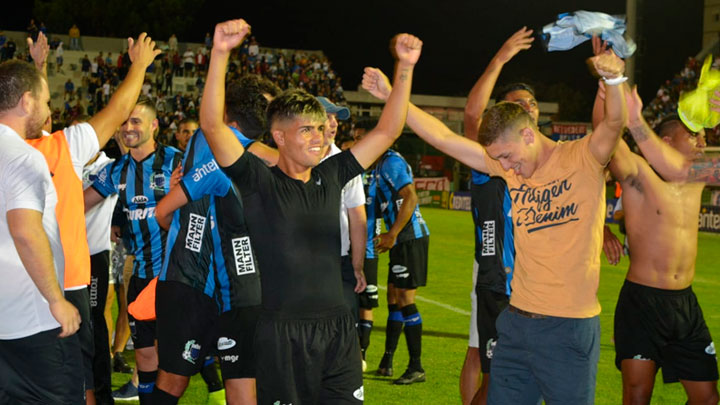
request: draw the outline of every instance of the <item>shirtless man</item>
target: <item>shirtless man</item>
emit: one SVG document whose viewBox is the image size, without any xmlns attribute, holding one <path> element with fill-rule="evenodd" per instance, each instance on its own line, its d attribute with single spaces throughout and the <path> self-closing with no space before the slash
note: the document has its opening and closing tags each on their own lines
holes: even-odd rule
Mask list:
<svg viewBox="0 0 720 405">
<path fill-rule="evenodd" d="M 642 117 L 642 103 L 636 90 L 627 93 L 628 128 L 647 160 L 632 152 L 622 140 L 609 166 L 623 188 L 623 204 L 628 241 L 632 254 L 629 269 L 617 303 L 614 328 L 617 366 L 623 374 L 623 404 L 650 404 L 657 369 L 662 367 L 664 383 L 680 381 L 688 396 L 688 404 L 718 404 L 717 382 L 718 374 L 714 345 L 691 285 L 695 272 L 695 261 L 697 254 L 698 216 L 704 184 L 720 184 L 720 180 L 712 173 L 720 168 L 720 159 L 703 156 L 703 133 L 693 134 L 676 115 L 667 117 L 656 129 L 657 136 Z"/>
</svg>

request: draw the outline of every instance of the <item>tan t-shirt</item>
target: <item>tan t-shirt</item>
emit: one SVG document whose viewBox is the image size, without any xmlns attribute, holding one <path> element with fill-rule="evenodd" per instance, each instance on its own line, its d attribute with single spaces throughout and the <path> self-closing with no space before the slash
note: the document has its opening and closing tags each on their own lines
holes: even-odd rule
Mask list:
<svg viewBox="0 0 720 405">
<path fill-rule="evenodd" d="M 490 174 L 505 177 L 512 202 L 512 210 L 516 249 L 516 263 L 512 284 L 511 305 L 527 311 L 559 317 L 586 318 L 598 315 L 601 309 L 597 297 L 605 206 L 605 190 L 603 166 L 596 161 L 588 147 L 590 136 L 579 140 L 558 144 L 547 162 L 537 169 L 531 178 L 525 179 L 511 171 L 505 172 L 497 160 L 487 159 Z"/>
</svg>

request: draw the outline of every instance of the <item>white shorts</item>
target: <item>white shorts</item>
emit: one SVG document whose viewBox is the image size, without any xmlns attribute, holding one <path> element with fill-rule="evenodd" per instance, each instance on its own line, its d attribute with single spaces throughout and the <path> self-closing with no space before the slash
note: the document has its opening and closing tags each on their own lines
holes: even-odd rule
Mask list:
<svg viewBox="0 0 720 405">
<path fill-rule="evenodd" d="M 477 280 L 478 268 L 479 266 L 476 260 L 474 260 L 472 278 L 472 287 L 470 295 L 471 299 L 471 312 L 469 328 L 469 332 L 468 347 L 479 348 L 479 335 L 477 327 L 477 296 L 475 291 L 475 287 Z"/>
</svg>

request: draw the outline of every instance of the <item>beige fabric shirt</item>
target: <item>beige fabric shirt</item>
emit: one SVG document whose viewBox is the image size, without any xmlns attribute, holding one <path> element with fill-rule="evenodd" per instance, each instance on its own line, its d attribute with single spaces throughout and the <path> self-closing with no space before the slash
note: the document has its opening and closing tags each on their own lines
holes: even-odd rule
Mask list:
<svg viewBox="0 0 720 405">
<path fill-rule="evenodd" d="M 559 317 L 576 318 L 588 318 L 598 315 L 601 309 L 597 298 L 605 207 L 605 185 L 602 165 L 595 160 L 588 147 L 590 137 L 558 144 L 547 162 L 537 169 L 531 178 L 525 179 L 511 171 L 505 172 L 498 161 L 487 158 L 490 175 L 502 176 L 506 180 L 512 203 L 516 250 L 516 265 L 512 282 L 511 305 L 527 311 Z"/>
</svg>

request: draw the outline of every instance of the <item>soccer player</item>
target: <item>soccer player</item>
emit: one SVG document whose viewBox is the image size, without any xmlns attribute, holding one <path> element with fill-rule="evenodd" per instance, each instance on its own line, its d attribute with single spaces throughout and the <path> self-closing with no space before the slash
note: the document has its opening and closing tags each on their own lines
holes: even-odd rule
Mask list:
<svg viewBox="0 0 720 405">
<path fill-rule="evenodd" d="M 154 103 L 145 97 L 141 97 L 122 126 L 122 141 L 130 152 L 103 169 L 92 186 L 85 191 L 85 206 L 87 210 L 111 194 L 118 193 L 120 202 L 129 222 L 129 228 L 132 232 L 130 251 L 135 257 L 133 265 L 133 273 L 128 285 L 128 304 L 132 303 L 143 288 L 161 271 L 164 255 L 166 232 L 158 224 L 155 217 L 156 204 L 169 191 L 171 174 L 180 161 L 182 155 L 177 149 L 156 143 L 153 136 L 158 127 Z M 137 321 L 129 314 L 129 319 L 134 345 L 139 381 L 138 390 L 141 403 L 148 403 L 156 379 L 158 360 L 155 345 L 156 332 L 154 321 Z"/>
<path fill-rule="evenodd" d="M 359 403 L 364 399 L 358 341 L 353 318 L 344 303 L 341 278 L 338 274 L 340 264 L 339 210 L 342 187 L 377 159 L 401 133 L 409 96 L 413 68 L 420 54 L 421 41 L 406 33 L 394 38 L 393 48 L 397 60 L 395 86 L 376 128 L 350 149 L 319 163 L 323 155 L 325 111 L 315 98 L 302 91 L 294 90 L 285 92 L 271 102 L 268 111 L 268 122 L 273 139 L 278 146 L 279 158 L 277 166 L 269 168 L 259 159 L 247 153 L 230 129 L 223 121 L 224 77 L 231 50 L 242 42 L 250 28 L 244 20 L 233 20 L 216 25 L 209 71 L 200 113 L 200 123 L 218 163 L 238 187 L 241 194 L 249 230 L 263 273 L 261 281 L 263 308 L 257 328 L 256 342 L 258 403 L 317 403 L 326 404 Z"/>
<path fill-rule="evenodd" d="M 83 168 L 109 140 L 118 126 L 128 117 L 139 94 L 146 69 L 160 52 L 155 47 L 154 41 L 144 33 L 135 40 L 128 38 L 128 52 L 133 62 L 127 76 L 106 107 L 84 123 L 74 125 L 46 136 L 28 137 L 27 142 L 41 152 L 45 157 L 58 193 L 57 215 L 64 250 L 66 270 L 64 278 L 65 297 L 78 307 L 83 321 L 78 332 L 82 351 L 83 371 L 89 404 L 94 400 L 94 379 L 93 372 L 94 342 L 88 285 L 90 284 L 91 262 L 87 240 L 83 201 L 82 174 Z M 39 34 L 36 43 L 28 38 L 30 53 L 38 69 L 46 73 L 46 62 L 49 50 L 45 36 Z M 109 374 L 103 373 L 101 400 L 110 402 Z M 49 117 L 44 125 L 49 129 L 51 122 Z"/>
<path fill-rule="evenodd" d="M 260 302 L 260 273 L 242 213 L 242 202 L 230 179 L 219 169 L 201 129 L 192 136 L 183 163 L 183 175 L 179 182 L 157 206 L 157 219 L 162 226 L 170 225 L 166 258 L 157 289 L 158 342 L 160 367 L 154 398 L 157 404 L 175 403 L 185 390 L 190 378 L 199 368 L 201 359 L 216 346 L 220 361 L 228 403 L 256 403 L 253 340 Z M 249 76 L 228 84 L 228 102 L 225 107 L 227 120 L 235 135 L 249 151 L 274 164 L 277 160 L 277 151 L 248 139 L 259 137 L 265 130 L 265 112 L 268 102 L 256 76 Z"/>
<path fill-rule="evenodd" d="M 197 121 L 192 118 L 185 118 L 180 122 L 176 131 L 174 135 L 177 145 L 178 149 L 184 152 L 186 150 L 188 142 L 191 136 L 192 136 L 199 126 Z"/>
<path fill-rule="evenodd" d="M 630 265 L 616 305 L 614 325 L 616 365 L 623 375 L 623 404 L 649 404 L 658 369 L 662 367 L 664 383 L 680 382 L 687 393 L 689 404 L 717 404 L 719 399 L 717 388 L 718 372 L 714 344 L 692 287 L 697 252 L 698 216 L 704 185 L 719 185 L 720 158 L 703 156 L 704 134 L 691 132 L 676 115 L 667 116 L 653 131 L 642 116 L 642 102 L 636 89 L 626 89 L 629 131 L 646 159 L 632 152 L 622 140 L 608 167 L 622 186 L 624 218 L 630 253 Z M 593 122 L 602 120 L 603 113 L 598 107 L 604 96 L 602 87 L 596 98 Z"/>
<path fill-rule="evenodd" d="M 592 59 L 596 71 L 605 78 L 609 89 L 605 104 L 606 117 L 591 135 L 574 142 L 556 143 L 541 134 L 527 111 L 515 103 L 499 103 L 486 112 L 479 130 L 479 144 L 455 134 L 439 121 L 411 104 L 407 123 L 424 140 L 475 170 L 504 177 L 512 200 L 517 254 L 510 303 L 497 319 L 498 342 L 494 351 L 488 402 L 492 404 L 522 403 L 535 404 L 541 398 L 570 403 L 592 403 L 599 352 L 599 305 L 596 294 L 598 286 L 604 215 L 604 168 L 612 155 L 625 122 L 624 96 L 621 86 L 624 63 L 613 55 L 601 55 Z M 381 99 L 387 96 L 390 84 L 378 69 L 366 69 L 363 87 Z M 567 346 L 564 339 L 571 329 L 577 337 L 572 346 Z M 558 244 L 551 241 L 564 240 L 573 237 L 573 243 Z"/>
<path fill-rule="evenodd" d="M 40 137 L 44 122 L 50 115 L 49 103 L 50 99 L 47 81 L 36 68 L 26 62 L 10 61 L 0 64 L 0 193 L 0 276 L 3 280 L 0 286 L 0 394 L 0 403 L 56 403 L 77 404 L 84 403 L 83 380 L 81 375 L 79 339 L 75 334 L 81 322 L 78 310 L 64 298 L 61 286 L 63 275 L 63 254 L 55 212 L 57 197 L 47 164 L 40 153 L 25 143 L 23 139 Z"/>
<path fill-rule="evenodd" d="M 386 227 L 386 232 L 378 234 L 374 241 L 378 253 L 390 252 L 387 298 L 388 302 L 388 315 L 385 346 L 385 351 L 377 371 L 378 375 L 393 376 L 393 358 L 401 332 L 405 334 L 409 356 L 409 364 L 402 376 L 393 382 L 399 385 L 406 385 L 418 382 L 424 382 L 426 378 L 421 362 L 422 334 L 422 319 L 415 303 L 416 288 L 426 285 L 429 238 L 429 230 L 421 215 L 414 186 L 411 168 L 400 154 L 393 150 L 389 150 L 378 160 L 374 171 L 377 203 L 380 207 Z"/>
</svg>

